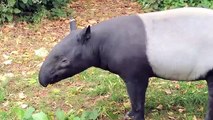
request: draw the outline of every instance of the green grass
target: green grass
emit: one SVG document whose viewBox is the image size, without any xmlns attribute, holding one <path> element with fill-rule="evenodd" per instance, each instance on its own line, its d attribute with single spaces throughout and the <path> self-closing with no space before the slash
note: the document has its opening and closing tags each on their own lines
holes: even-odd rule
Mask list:
<svg viewBox="0 0 213 120">
<path fill-rule="evenodd" d="M 155 118 L 155 117 L 162 116 L 163 119 L 168 118 L 172 116 L 176 119 L 190 119 L 188 120 L 192 119 L 190 118 L 195 116 L 198 118 L 203 119 L 206 110 L 207 102 L 207 91 L 206 84 L 204 81 L 194 82 L 179 82 L 163 81 L 159 79 L 156 79 L 152 80 L 149 86 L 147 93 L 147 100 L 146 104 L 147 112 L 146 114 L 151 116 Z M 163 109 L 158 109 L 156 108 L 160 105 L 164 106 L 161 108 Z M 154 111 L 153 113 L 151 112 Z"/>
<path fill-rule="evenodd" d="M 4 120 L 15 119 L 19 120 L 21 115 L 26 112 L 29 107 L 35 108 L 35 111 L 31 115 L 43 112 L 47 115 L 50 120 L 57 118 L 56 113 L 58 109 L 62 110 L 57 114 L 65 114 L 61 117 L 65 117 L 70 120 L 77 119 L 81 120 L 99 116 L 99 119 L 115 120 L 122 119 L 125 113 L 130 109 L 130 105 L 125 86 L 122 80 L 117 75 L 95 68 L 91 68 L 72 78 L 58 83 L 47 88 L 42 88 L 37 82 L 37 73 L 33 73 L 31 77 L 23 78 L 17 78 L 13 80 L 13 84 L 7 84 L 5 88 L 0 91 L 0 99 L 3 104 L 8 98 L 10 102 L 6 109 L 0 108 L 0 119 Z M 189 82 L 177 82 L 159 79 L 157 78 L 151 78 L 150 81 L 146 96 L 146 112 L 145 114 L 147 119 L 162 120 L 167 120 L 173 118 L 179 120 L 185 119 L 187 120 L 191 120 L 195 118 L 199 119 L 203 119 L 205 114 L 207 102 L 207 89 L 205 81 Z M 22 90 L 27 97 L 23 99 L 16 98 L 16 99 L 7 96 L 10 94 L 17 94 Z M 21 102 L 28 104 L 27 108 L 20 108 L 18 102 Z M 35 96 L 36 93 L 42 94 L 38 97 Z M 4 93 L 8 90 L 8 95 Z"/>
<path fill-rule="evenodd" d="M 195 117 L 200 119 L 204 118 L 207 102 L 207 90 L 205 81 L 187 82 L 181 81 L 183 82 L 177 82 L 159 79 L 157 78 L 151 78 L 149 86 L 147 91 L 146 102 L 146 116 L 153 118 L 159 118 L 159 116 L 162 116 L 162 119 L 168 119 L 173 116 L 176 119 L 190 119 L 195 116 Z M 121 120 L 121 118 L 130 106 L 124 107 L 124 103 L 128 101 L 128 98 L 124 84 L 121 79 L 117 76 L 108 72 L 93 68 L 86 71 L 79 75 L 80 79 L 90 84 L 90 88 L 83 92 L 87 93 L 87 95 L 91 97 L 99 96 L 107 96 L 109 97 L 103 100 L 100 100 L 96 106 L 94 106 L 102 109 L 101 114 L 105 115 L 110 119 L 117 119 L 119 116 Z M 164 107 L 159 110 L 157 108 L 160 104 Z M 112 105 L 117 107 L 113 107 L 114 109 L 111 108 Z M 113 114 L 116 113 L 117 115 Z"/>
<path fill-rule="evenodd" d="M 1 111 L 0 112 L 0 119 L 3 120 L 7 120 L 8 117 L 7 112 Z"/>
<path fill-rule="evenodd" d="M 0 90 L 0 103 L 4 101 L 5 99 L 5 91 L 2 87 Z"/>
</svg>

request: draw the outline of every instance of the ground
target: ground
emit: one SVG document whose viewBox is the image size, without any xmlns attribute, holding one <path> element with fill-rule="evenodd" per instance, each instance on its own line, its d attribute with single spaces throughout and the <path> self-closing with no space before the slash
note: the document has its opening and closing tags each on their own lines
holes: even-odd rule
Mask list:
<svg viewBox="0 0 213 120">
<path fill-rule="evenodd" d="M 12 119 L 16 120 L 20 118 L 18 111 L 31 107 L 35 108 L 36 112 L 42 111 L 49 115 L 49 119 L 55 119 L 55 111 L 58 109 L 65 111 L 70 120 L 78 117 L 85 113 L 84 111 L 89 111 L 94 114 L 98 111 L 98 119 L 104 120 L 117 119 L 122 119 L 125 113 L 130 109 L 130 105 L 124 84 L 118 76 L 103 70 L 92 68 L 70 79 L 65 80 L 46 88 L 40 86 L 37 80 L 38 71 L 45 57 L 54 45 L 70 32 L 69 29 L 69 17 L 53 21 L 44 19 L 40 24 L 31 24 L 23 22 L 15 23 L 9 23 L 0 27 L 0 62 L 0 119 Z M 187 83 L 179 82 L 171 82 L 154 78 L 152 78 L 147 94 L 146 113 L 146 118 L 149 120 L 165 120 L 190 119 L 197 120 L 203 118 L 206 110 L 207 96 L 206 83 L 204 82 Z M 143 13 L 140 5 L 136 2 L 128 0 L 76 0 L 68 6 L 74 10 L 72 17 L 76 19 L 79 28 L 83 28 L 89 25 L 98 23 L 116 16 L 138 13 Z"/>
</svg>

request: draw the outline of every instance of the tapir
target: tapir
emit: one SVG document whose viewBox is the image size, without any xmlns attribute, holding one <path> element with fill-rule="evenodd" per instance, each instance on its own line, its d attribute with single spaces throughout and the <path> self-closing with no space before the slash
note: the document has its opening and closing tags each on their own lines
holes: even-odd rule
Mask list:
<svg viewBox="0 0 213 120">
<path fill-rule="evenodd" d="M 49 84 L 53 84 L 61 80 L 77 74 L 91 67 L 95 67 L 110 71 L 111 72 L 120 76 L 125 83 L 130 100 L 131 106 L 131 110 L 126 114 L 135 120 L 145 120 L 144 111 L 145 95 L 149 80 L 150 77 L 156 77 L 171 80 L 191 81 L 206 80 L 208 87 L 208 109 L 206 115 L 205 120 L 213 120 L 213 10 L 202 8 L 197 8 L 189 7 L 187 8 L 180 8 L 156 12 L 115 17 L 91 26 L 86 27 L 82 29 L 77 29 L 75 21 L 70 23 L 71 29 L 72 31 L 62 40 L 55 46 L 46 58 L 41 67 L 39 74 L 39 81 L 41 85 L 45 87 Z"/>
</svg>

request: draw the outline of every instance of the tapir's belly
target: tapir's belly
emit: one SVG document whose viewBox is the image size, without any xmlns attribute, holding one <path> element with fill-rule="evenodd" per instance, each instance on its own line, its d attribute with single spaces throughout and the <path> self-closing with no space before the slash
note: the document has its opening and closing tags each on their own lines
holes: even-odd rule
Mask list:
<svg viewBox="0 0 213 120">
<path fill-rule="evenodd" d="M 201 9 L 197 9 L 189 8 L 187 9 L 178 11 L 178 10 L 172 11 L 167 12 L 169 13 L 159 13 L 161 14 L 156 13 L 144 15 L 140 15 L 141 18 L 145 25 L 145 29 L 147 34 L 147 49 L 146 53 L 148 58 L 149 63 L 151 66 L 155 74 L 161 77 L 169 79 L 182 80 L 193 80 L 206 75 L 208 71 L 210 71 L 213 67 L 213 13 L 211 10 Z"/>
</svg>

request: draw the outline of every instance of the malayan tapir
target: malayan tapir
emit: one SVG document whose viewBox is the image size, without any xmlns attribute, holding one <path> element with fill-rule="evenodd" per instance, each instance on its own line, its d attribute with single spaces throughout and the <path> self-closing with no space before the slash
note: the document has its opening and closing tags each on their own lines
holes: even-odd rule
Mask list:
<svg viewBox="0 0 213 120">
<path fill-rule="evenodd" d="M 74 21 L 70 23 L 72 32 L 56 45 L 49 54 L 41 67 L 39 74 L 39 81 L 41 85 L 45 87 L 49 84 L 55 83 L 63 79 L 70 77 L 83 71 L 92 66 L 107 70 L 120 76 L 124 80 L 131 103 L 131 111 L 127 114 L 135 120 L 144 120 L 144 110 L 145 94 L 150 76 L 173 80 L 183 80 L 187 81 L 200 80 L 205 80 L 207 81 L 209 97 L 208 108 L 205 120 L 213 120 L 213 10 L 202 8 L 190 8 L 181 8 L 156 12 L 116 17 L 111 19 L 83 29 L 77 29 Z"/>
</svg>

